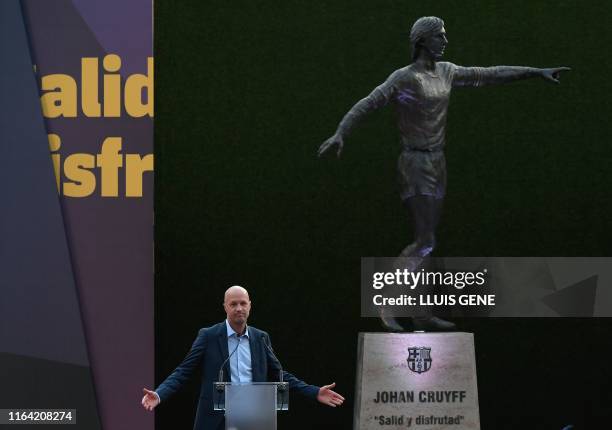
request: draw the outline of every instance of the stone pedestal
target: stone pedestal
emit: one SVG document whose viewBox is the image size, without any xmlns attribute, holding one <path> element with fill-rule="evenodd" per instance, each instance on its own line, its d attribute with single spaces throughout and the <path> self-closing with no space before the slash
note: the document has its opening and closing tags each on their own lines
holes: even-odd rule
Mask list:
<svg viewBox="0 0 612 430">
<path fill-rule="evenodd" d="M 480 429 L 473 334 L 469 333 L 359 333 L 354 425 L 354 430 L 382 430 L 409 429 L 432 430 L 451 429 L 455 430 Z"/>
</svg>

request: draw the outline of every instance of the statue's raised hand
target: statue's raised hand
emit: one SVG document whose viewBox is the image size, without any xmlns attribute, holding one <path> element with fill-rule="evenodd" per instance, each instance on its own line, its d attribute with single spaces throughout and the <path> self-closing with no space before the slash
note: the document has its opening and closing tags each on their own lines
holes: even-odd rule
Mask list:
<svg viewBox="0 0 612 430">
<path fill-rule="evenodd" d="M 560 73 L 564 71 L 568 71 L 572 70 L 568 67 L 558 67 L 556 68 L 552 68 L 540 69 L 541 74 L 542 78 L 543 78 L 549 81 L 559 84 Z"/>
<path fill-rule="evenodd" d="M 343 137 L 336 133 L 325 141 L 321 145 L 318 150 L 318 156 L 320 157 L 331 148 L 337 144 L 337 157 L 340 157 L 343 149 L 344 144 Z"/>
</svg>

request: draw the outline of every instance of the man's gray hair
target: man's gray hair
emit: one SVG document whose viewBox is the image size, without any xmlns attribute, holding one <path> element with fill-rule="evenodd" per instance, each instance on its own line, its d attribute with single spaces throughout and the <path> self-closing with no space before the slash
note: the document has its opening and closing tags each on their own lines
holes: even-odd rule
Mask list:
<svg viewBox="0 0 612 430">
<path fill-rule="evenodd" d="M 414 23 L 410 33 L 410 39 L 412 51 L 412 57 L 413 61 L 416 59 L 419 51 L 419 42 L 423 39 L 441 30 L 444 26 L 444 21 L 438 17 L 430 16 L 425 17 L 421 17 Z"/>
</svg>

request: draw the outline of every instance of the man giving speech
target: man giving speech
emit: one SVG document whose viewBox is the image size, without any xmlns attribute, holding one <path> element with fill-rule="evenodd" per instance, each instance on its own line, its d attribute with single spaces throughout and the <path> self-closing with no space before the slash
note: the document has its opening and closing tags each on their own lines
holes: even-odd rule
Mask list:
<svg viewBox="0 0 612 430">
<path fill-rule="evenodd" d="M 169 398 L 183 386 L 192 376 L 195 370 L 201 367 L 202 377 L 199 401 L 193 430 L 221 430 L 224 426 L 223 411 L 213 411 L 213 384 L 217 379 L 220 370 L 223 366 L 226 381 L 242 383 L 274 381 L 279 380 L 280 366 L 272 351 L 269 335 L 263 331 L 247 325 L 251 304 L 248 293 L 245 289 L 239 286 L 232 286 L 225 293 L 223 306 L 227 316 L 226 320 L 210 327 L 201 329 L 189 352 L 183 361 L 163 383 L 154 391 L 145 388 L 142 404 L 145 409 L 151 411 L 161 403 Z M 344 400 L 343 396 L 333 391 L 335 383 L 321 387 L 307 384 L 290 373 L 283 371 L 283 380 L 289 384 L 289 389 L 310 398 L 332 407 L 340 406 Z"/>
</svg>

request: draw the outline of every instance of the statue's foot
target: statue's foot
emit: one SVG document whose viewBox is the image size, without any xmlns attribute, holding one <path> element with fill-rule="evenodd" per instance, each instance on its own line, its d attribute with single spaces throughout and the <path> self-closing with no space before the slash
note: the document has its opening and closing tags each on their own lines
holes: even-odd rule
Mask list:
<svg viewBox="0 0 612 430">
<path fill-rule="evenodd" d="M 405 247 L 399 255 L 398 257 L 401 258 L 413 257 L 415 255 L 416 245 L 417 244 L 413 243 Z"/>
<path fill-rule="evenodd" d="M 424 267 L 423 266 L 424 259 L 420 257 L 396 257 L 393 262 L 392 267 L 393 271 L 398 270 L 402 271 L 406 270 L 410 272 L 415 272 Z"/>
<path fill-rule="evenodd" d="M 413 317 L 413 323 L 414 331 L 451 331 L 456 329 L 456 324 L 452 322 L 444 320 L 440 318 L 434 316 L 432 317 Z"/>
<path fill-rule="evenodd" d="M 405 331 L 404 327 L 402 327 L 394 317 L 381 317 L 380 321 L 383 327 L 386 331 L 395 332 L 403 332 Z"/>
<path fill-rule="evenodd" d="M 404 332 L 405 328 L 401 325 L 399 324 L 398 320 L 394 317 L 386 315 L 382 312 L 380 315 L 380 320 L 382 325 L 385 330 L 392 332 Z"/>
</svg>

